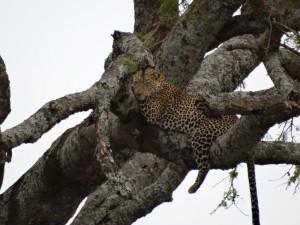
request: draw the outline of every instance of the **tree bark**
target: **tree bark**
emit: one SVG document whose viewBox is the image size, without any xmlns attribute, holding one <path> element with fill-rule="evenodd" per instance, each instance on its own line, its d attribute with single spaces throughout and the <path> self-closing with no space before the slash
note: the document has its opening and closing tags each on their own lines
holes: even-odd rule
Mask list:
<svg viewBox="0 0 300 225">
<path fill-rule="evenodd" d="M 6 68 L 5 64 L 3 60 L 0 55 L 0 125 L 1 125 L 9 113 L 11 109 L 10 108 L 10 90 L 8 74 L 6 72 Z M 9 148 L 4 144 L 3 145 L 1 129 L 0 127 L 0 190 L 2 185 L 4 175 L 5 161 L 10 161 L 11 157 L 11 149 Z"/>
<path fill-rule="evenodd" d="M 8 75 L 6 72 L 6 68 L 3 60 L 0 55 L 0 106 L 1 104 L 0 111 L 0 124 L 1 124 L 9 113 L 10 111 L 10 92 Z"/>
<path fill-rule="evenodd" d="M 203 0 L 195 0 L 184 15 L 178 20 L 163 42 L 159 50 L 155 56 L 158 68 L 165 73 L 167 79 L 179 86 L 184 87 L 198 69 L 202 60 L 210 45 L 215 41 L 215 37 L 230 19 L 232 15 L 244 1 L 238 0 L 215 1 Z M 213 22 L 214 26 L 210 26 Z"/>
</svg>

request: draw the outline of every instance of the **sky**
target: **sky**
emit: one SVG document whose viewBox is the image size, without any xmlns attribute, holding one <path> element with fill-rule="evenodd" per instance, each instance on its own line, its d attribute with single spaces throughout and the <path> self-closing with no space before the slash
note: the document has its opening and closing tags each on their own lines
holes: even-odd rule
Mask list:
<svg viewBox="0 0 300 225">
<path fill-rule="evenodd" d="M 11 97 L 12 111 L 6 120 L 1 126 L 2 131 L 18 124 L 27 118 L 49 101 L 71 93 L 82 91 L 88 88 L 101 77 L 105 58 L 111 51 L 112 40 L 111 35 L 115 29 L 132 33 L 134 21 L 133 0 L 113 0 L 107 1 L 85 0 L 54 0 L 50 1 L 32 0 L 0 0 L 0 54 L 6 63 L 11 85 Z M 220 181 L 228 176 L 228 171 L 215 170 L 211 171 L 198 192 L 192 195 L 187 193 L 188 187 L 193 183 L 197 171 L 191 171 L 179 187 L 173 192 L 173 202 L 162 204 L 154 209 L 150 214 L 136 221 L 133 225 L 173 225 L 194 224 L 213 225 L 217 224 L 230 225 L 251 224 L 251 213 L 245 164 L 241 164 L 238 168 L 239 176 L 235 184 L 241 197 L 238 201 L 238 207 L 233 206 L 228 210 L 220 209 L 214 214 L 210 214 L 220 202 L 229 185 L 228 180 Z M 261 215 L 261 224 L 283 225 L 299 225 L 300 221 L 298 206 L 300 199 L 299 193 L 294 194 L 292 188 L 286 190 L 285 181 L 281 177 L 289 168 L 288 164 L 275 166 L 256 166 L 258 193 Z M 6 170 L 2 192 L 10 186 L 38 160 L 56 138 L 66 129 L 80 123 L 90 112 L 76 114 L 61 122 L 34 144 L 24 144 L 14 149 L 12 162 L 6 165 Z M 246 79 L 246 90 L 259 90 L 273 86 L 264 69 L 261 65 Z M 279 130 L 275 127 L 271 132 L 272 136 L 278 134 Z"/>
</svg>

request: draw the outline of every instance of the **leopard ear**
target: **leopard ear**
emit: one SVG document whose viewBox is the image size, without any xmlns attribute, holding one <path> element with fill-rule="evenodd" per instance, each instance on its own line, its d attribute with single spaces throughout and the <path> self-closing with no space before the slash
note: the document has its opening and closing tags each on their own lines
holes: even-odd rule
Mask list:
<svg viewBox="0 0 300 225">
<path fill-rule="evenodd" d="M 161 78 L 164 78 L 164 75 L 157 69 L 153 67 L 147 67 L 144 71 L 144 73 L 150 75 L 152 78 L 157 80 Z"/>
<path fill-rule="evenodd" d="M 154 70 L 153 73 L 154 71 L 154 75 L 155 79 L 159 79 L 161 76 L 161 74 L 159 70 Z"/>
<path fill-rule="evenodd" d="M 157 79 L 161 79 L 159 78 L 164 79 L 165 78 L 164 74 L 159 70 L 158 69 L 154 69 L 155 77 Z"/>
<path fill-rule="evenodd" d="M 132 76 L 133 80 L 133 83 L 136 83 L 142 79 L 143 79 L 144 75 L 143 76 L 143 72 L 144 71 L 140 70 L 138 71 Z"/>
<path fill-rule="evenodd" d="M 148 75 L 148 76 L 153 74 L 154 72 L 154 68 L 150 67 L 148 67 L 144 69 L 143 72 L 144 75 Z"/>
</svg>

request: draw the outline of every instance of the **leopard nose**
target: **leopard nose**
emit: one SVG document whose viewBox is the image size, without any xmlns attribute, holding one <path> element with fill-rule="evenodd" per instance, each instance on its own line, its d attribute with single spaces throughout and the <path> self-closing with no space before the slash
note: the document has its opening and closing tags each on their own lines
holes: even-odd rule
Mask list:
<svg viewBox="0 0 300 225">
<path fill-rule="evenodd" d="M 137 92 L 136 97 L 139 101 L 144 101 L 146 99 L 145 95 L 138 93 Z"/>
</svg>

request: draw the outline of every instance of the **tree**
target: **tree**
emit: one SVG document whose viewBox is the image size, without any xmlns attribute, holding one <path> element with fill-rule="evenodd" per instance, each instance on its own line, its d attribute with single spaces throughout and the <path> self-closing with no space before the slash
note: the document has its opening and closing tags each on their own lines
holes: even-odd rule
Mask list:
<svg viewBox="0 0 300 225">
<path fill-rule="evenodd" d="M 259 142 L 272 125 L 285 121 L 298 115 L 299 109 L 297 84 L 299 69 L 299 54 L 289 49 L 279 48 L 279 41 L 285 31 L 299 31 L 299 4 L 295 1 L 266 1 L 265 5 L 256 6 L 255 0 L 250 6 L 242 1 L 195 1 L 178 17 L 177 1 L 145 1 L 135 0 L 135 35 L 115 32 L 113 52 L 106 62 L 105 71 L 100 81 L 84 92 L 69 95 L 48 103 L 26 121 L 1 133 L 1 152 L 9 160 L 10 150 L 23 143 L 33 143 L 61 120 L 76 112 L 95 109 L 86 120 L 77 126 L 68 130 L 56 140 L 40 160 L 15 184 L 1 195 L 1 205 L 0 220 L 2 224 L 64 224 L 74 212 L 81 200 L 89 194 L 89 198 L 73 224 L 129 224 L 162 202 L 170 200 L 172 192 L 195 165 L 190 155 L 188 138 L 183 134 L 165 131 L 147 124 L 139 117 L 138 108 L 134 96 L 130 91 L 130 75 L 137 69 L 153 64 L 167 75 L 168 79 L 191 93 L 196 93 L 200 90 L 205 94 L 208 105 L 208 113 L 221 114 L 243 114 L 242 119 L 225 135 L 217 140 L 210 150 L 213 168 L 231 168 L 247 160 L 249 154 L 255 154 L 255 162 L 262 165 L 284 163 L 299 164 L 298 144 L 285 142 Z M 255 93 L 241 92 L 232 93 L 262 60 L 274 84 L 273 88 Z M 120 189 L 119 184 L 111 180 L 106 180 L 99 155 L 101 148 L 95 147 L 108 136 L 114 157 L 120 167 L 119 173 L 124 180 L 127 190 Z M 9 112 L 9 92 L 8 79 L 3 61 L 1 63 L 1 123 Z M 223 43 L 216 51 L 204 59 L 205 53 L 217 46 Z M 231 16 L 243 3 L 242 15 Z M 101 133 L 97 133 L 95 127 L 97 123 Z M 104 117 L 97 118 L 104 111 Z M 146 51 L 145 46 L 150 49 L 151 53 Z"/>
</svg>

